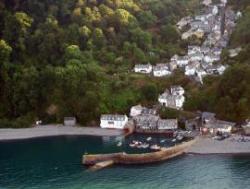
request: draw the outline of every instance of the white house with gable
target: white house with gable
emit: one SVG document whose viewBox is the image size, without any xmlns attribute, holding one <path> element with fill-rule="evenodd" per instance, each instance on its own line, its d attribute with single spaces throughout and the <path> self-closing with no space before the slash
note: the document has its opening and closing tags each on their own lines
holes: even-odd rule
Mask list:
<svg viewBox="0 0 250 189">
<path fill-rule="evenodd" d="M 190 61 L 199 61 L 203 60 L 204 57 L 203 53 L 199 52 L 197 52 L 191 55 L 190 56 Z"/>
<path fill-rule="evenodd" d="M 186 76 L 190 76 L 195 75 L 196 70 L 200 67 L 200 63 L 196 61 L 194 62 L 192 62 L 185 67 L 185 74 Z"/>
<path fill-rule="evenodd" d="M 189 45 L 188 48 L 188 55 L 190 56 L 196 53 L 201 52 L 201 48 L 202 47 L 198 46 Z"/>
<path fill-rule="evenodd" d="M 130 116 L 133 117 L 140 115 L 142 112 L 144 107 L 140 105 L 136 105 L 136 106 L 131 107 L 130 112 Z"/>
<path fill-rule="evenodd" d="M 144 73 L 148 74 L 151 73 L 153 68 L 151 64 L 137 64 L 136 66 L 135 64 L 134 71 L 137 73 Z"/>
<path fill-rule="evenodd" d="M 166 76 L 171 74 L 171 72 L 168 65 L 166 64 L 157 64 L 157 65 L 153 67 L 153 75 L 156 77 L 161 77 Z"/>
<path fill-rule="evenodd" d="M 189 59 L 188 56 L 179 56 L 176 62 L 178 63 L 176 64 L 180 67 L 183 67 L 189 63 Z"/>
<path fill-rule="evenodd" d="M 184 95 L 185 93 L 185 92 L 184 88 L 178 85 L 174 85 L 176 86 L 171 86 L 170 90 L 172 95 Z"/>
<path fill-rule="evenodd" d="M 179 88 L 175 88 L 177 89 L 175 92 L 174 88 L 172 89 L 174 94 L 172 94 L 167 90 L 165 90 L 165 92 L 163 94 L 159 95 L 158 100 L 159 103 L 163 106 L 176 109 L 182 109 L 183 105 L 185 101 L 185 99 L 184 95 L 178 95 L 179 93 L 181 94 L 184 92 Z M 174 95 L 175 94 L 177 95 Z"/>
<path fill-rule="evenodd" d="M 124 129 L 126 124 L 127 124 L 128 120 L 128 117 L 125 115 L 120 115 L 114 114 L 116 115 L 104 114 L 106 115 L 102 115 L 100 119 L 100 126 L 101 128 L 118 129 Z"/>
</svg>

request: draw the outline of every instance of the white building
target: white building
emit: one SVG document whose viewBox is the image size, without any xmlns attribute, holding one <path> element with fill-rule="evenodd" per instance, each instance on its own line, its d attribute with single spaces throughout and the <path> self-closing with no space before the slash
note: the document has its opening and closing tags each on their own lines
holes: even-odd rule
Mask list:
<svg viewBox="0 0 250 189">
<path fill-rule="evenodd" d="M 228 66 L 227 65 L 225 66 L 221 64 L 216 64 L 218 65 L 213 65 L 208 67 L 206 70 L 208 74 L 217 74 L 222 75 Z"/>
<path fill-rule="evenodd" d="M 112 115 L 104 114 L 106 115 L 102 115 L 100 119 L 100 127 L 102 128 L 119 129 L 124 129 L 124 128 L 128 121 L 128 117 L 125 115 Z"/>
<path fill-rule="evenodd" d="M 195 20 L 197 20 L 205 22 L 207 17 L 205 16 L 207 15 L 197 15 L 196 17 L 195 15 Z"/>
<path fill-rule="evenodd" d="M 141 115 L 142 112 L 144 107 L 140 106 L 142 105 L 137 105 L 132 107 L 131 106 L 130 112 L 130 116 L 133 117 L 140 115 Z"/>
<path fill-rule="evenodd" d="M 202 4 L 206 6 L 210 6 L 208 5 L 212 4 L 212 0 L 203 0 Z"/>
<path fill-rule="evenodd" d="M 137 73 L 144 73 L 148 74 L 151 73 L 153 68 L 151 64 L 137 64 L 136 66 L 135 64 L 134 71 Z"/>
<path fill-rule="evenodd" d="M 183 105 L 185 101 L 185 97 L 182 95 L 176 95 L 170 94 L 168 90 L 166 90 L 163 94 L 159 95 L 158 100 L 159 103 L 163 106 L 176 109 L 182 109 Z"/>
<path fill-rule="evenodd" d="M 207 75 L 206 71 L 204 69 L 200 68 L 199 68 L 197 69 L 196 70 L 196 75 L 201 78 L 202 78 Z"/>
<path fill-rule="evenodd" d="M 178 85 L 174 86 L 171 86 L 170 90 L 172 95 L 184 95 L 185 93 L 185 92 L 184 88 Z"/>
<path fill-rule="evenodd" d="M 180 20 L 177 24 L 178 28 L 181 29 L 187 25 L 192 21 L 192 19 L 189 15 L 188 17 L 185 17 Z"/>
<path fill-rule="evenodd" d="M 199 61 L 203 60 L 204 56 L 202 53 L 198 52 L 195 53 L 191 55 L 190 56 L 190 61 Z"/>
<path fill-rule="evenodd" d="M 178 68 L 177 62 L 176 61 L 172 61 L 169 63 L 169 67 L 170 71 L 173 71 Z"/>
<path fill-rule="evenodd" d="M 188 55 L 190 56 L 196 53 L 201 52 L 201 47 L 199 46 L 195 46 L 189 45 L 188 48 Z"/>
<path fill-rule="evenodd" d="M 179 56 L 176 62 L 177 62 L 177 64 L 179 67 L 183 67 L 189 63 L 189 59 L 188 56 L 183 56 L 181 57 Z"/>
<path fill-rule="evenodd" d="M 196 70 L 200 67 L 200 63 L 198 62 L 193 62 L 189 64 L 185 67 L 185 74 L 186 76 L 190 76 L 195 75 Z"/>
<path fill-rule="evenodd" d="M 166 76 L 171 74 L 171 72 L 168 65 L 166 64 L 157 64 L 157 65 L 153 67 L 153 75 L 156 77 L 161 77 Z"/>
<path fill-rule="evenodd" d="M 76 124 L 76 118 L 74 117 L 64 117 L 64 126 L 75 126 Z"/>
<path fill-rule="evenodd" d="M 172 56 L 170 60 L 172 61 L 170 62 L 176 62 L 178 60 L 179 56 L 176 54 L 173 56 Z"/>
<path fill-rule="evenodd" d="M 212 11 L 213 16 L 214 15 L 217 15 L 219 12 L 219 10 L 217 6 L 215 4 Z"/>
<path fill-rule="evenodd" d="M 167 130 L 165 131 L 170 130 L 177 130 L 178 128 L 178 123 L 177 119 L 159 119 L 158 122 L 158 130 Z"/>
<path fill-rule="evenodd" d="M 227 0 L 221 0 L 221 2 L 224 6 L 225 5 L 227 4 Z"/>
<path fill-rule="evenodd" d="M 208 63 L 212 63 L 220 60 L 220 56 L 219 55 L 215 55 L 211 53 L 208 54 L 204 57 L 204 61 Z"/>
<path fill-rule="evenodd" d="M 238 56 L 238 54 L 243 50 L 241 49 L 243 48 L 239 47 L 235 49 L 229 49 L 228 53 L 229 51 L 229 56 L 230 58 L 234 58 L 234 57 Z"/>
</svg>

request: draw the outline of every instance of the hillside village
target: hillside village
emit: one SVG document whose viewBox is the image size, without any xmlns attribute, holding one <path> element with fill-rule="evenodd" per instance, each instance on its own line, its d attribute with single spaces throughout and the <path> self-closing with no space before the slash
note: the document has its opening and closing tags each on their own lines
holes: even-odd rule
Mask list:
<svg viewBox="0 0 250 189">
<path fill-rule="evenodd" d="M 189 38 L 194 35 L 199 38 L 203 39 L 202 45 L 198 46 L 194 45 L 188 45 L 188 51 L 186 55 L 182 56 L 178 55 L 174 55 L 171 59 L 169 63 L 159 63 L 154 66 L 149 63 L 147 64 L 136 64 L 133 72 L 145 74 L 151 74 L 155 77 L 162 77 L 171 75 L 174 70 L 179 68 L 183 70 L 186 75 L 203 84 L 203 78 L 207 75 L 223 74 L 228 65 L 223 65 L 219 63 L 221 59 L 222 50 L 227 47 L 230 37 L 238 19 L 242 16 L 241 12 L 236 13 L 226 6 L 228 1 L 222 0 L 220 4 L 212 4 L 211 1 L 205 0 L 203 2 L 204 8 L 201 14 L 182 18 L 177 24 L 178 29 L 182 32 L 182 39 L 184 40 Z M 163 94 L 159 94 L 158 102 L 153 109 L 149 109 L 140 105 L 133 106 L 130 110 L 130 116 L 135 128 L 136 132 L 151 133 L 174 133 L 178 128 L 178 119 L 161 119 L 158 113 L 159 107 L 165 107 L 178 110 L 183 110 L 183 105 L 185 101 L 185 89 L 181 86 L 171 86 L 170 89 L 166 89 Z M 230 134 L 233 128 L 236 124 L 232 122 L 229 122 L 217 119 L 215 113 L 205 112 L 199 112 L 195 118 L 187 120 L 185 120 L 185 128 L 189 131 L 197 131 L 203 133 L 209 133 L 214 135 L 218 132 Z M 129 120 L 126 115 L 102 115 L 101 120 L 101 128 L 125 128 Z M 236 57 L 242 48 L 230 49 L 230 57 Z"/>
<path fill-rule="evenodd" d="M 187 54 L 183 56 L 179 55 L 175 55 L 171 58 L 169 63 L 160 63 L 153 66 L 150 64 L 143 65 L 141 64 L 135 65 L 134 71 L 138 73 L 153 74 L 154 77 L 162 77 L 170 75 L 176 69 L 180 68 L 184 71 L 185 75 L 190 77 L 194 79 L 202 84 L 204 76 L 217 74 L 222 75 L 228 66 L 218 63 L 221 59 L 222 50 L 227 47 L 229 40 L 230 36 L 235 28 L 237 20 L 242 16 L 242 12 L 235 12 L 231 9 L 226 6 L 228 1 L 222 0 L 220 4 L 212 4 L 211 1 L 203 1 L 204 8 L 201 12 L 201 14 L 193 16 L 194 17 L 189 16 L 182 18 L 177 24 L 178 29 L 182 32 L 182 39 L 186 40 L 194 36 L 203 40 L 202 44 L 200 46 L 196 45 L 188 45 L 188 49 Z M 240 48 L 230 50 L 231 57 L 238 56 L 236 55 L 240 52 Z"/>
</svg>

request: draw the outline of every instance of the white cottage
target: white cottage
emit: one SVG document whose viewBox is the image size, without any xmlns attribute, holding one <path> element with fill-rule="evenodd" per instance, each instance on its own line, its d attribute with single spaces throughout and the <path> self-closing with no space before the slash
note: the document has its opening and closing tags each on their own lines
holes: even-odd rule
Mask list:
<svg viewBox="0 0 250 189">
<path fill-rule="evenodd" d="M 212 54 L 214 53 L 210 53 L 208 54 L 204 57 L 204 61 L 208 63 L 212 63 L 220 60 L 220 56 L 218 55 Z"/>
<path fill-rule="evenodd" d="M 168 65 L 166 64 L 157 64 L 157 65 L 153 67 L 153 75 L 156 77 L 161 77 L 166 76 L 171 74 L 171 72 Z"/>
<path fill-rule="evenodd" d="M 130 112 L 130 116 L 133 117 L 140 115 L 141 115 L 142 111 L 143 111 L 144 107 L 140 105 L 136 105 L 136 106 L 131 107 Z"/>
<path fill-rule="evenodd" d="M 181 57 L 179 56 L 176 62 L 178 63 L 176 64 L 180 67 L 182 67 L 188 64 L 189 63 L 189 59 L 188 56 L 183 56 Z"/>
<path fill-rule="evenodd" d="M 190 56 L 196 53 L 201 52 L 201 48 L 202 47 L 198 46 L 189 45 L 188 48 L 188 55 Z"/>
<path fill-rule="evenodd" d="M 104 114 L 106 115 L 102 115 L 100 119 L 100 127 L 102 128 L 119 129 L 124 129 L 126 124 L 127 124 L 128 120 L 128 117 L 125 115 L 114 115 Z"/>
<path fill-rule="evenodd" d="M 210 74 L 217 74 L 222 75 L 226 69 L 227 67 L 227 65 L 225 66 L 221 64 L 216 64 L 218 65 L 213 65 L 208 67 L 206 70 L 207 73 Z"/>
<path fill-rule="evenodd" d="M 185 93 L 185 92 L 184 88 L 178 85 L 174 86 L 171 86 L 170 90 L 172 95 L 184 95 Z"/>
<path fill-rule="evenodd" d="M 212 4 L 212 0 L 203 0 L 202 4 L 206 6 L 210 6 L 208 5 Z"/>
<path fill-rule="evenodd" d="M 151 73 L 153 68 L 151 64 L 137 64 L 136 66 L 135 64 L 134 71 L 137 73 L 144 73 L 148 74 Z"/>
<path fill-rule="evenodd" d="M 180 109 L 182 108 L 185 101 L 185 97 L 182 95 L 176 95 L 170 94 L 168 90 L 166 90 L 163 94 L 159 95 L 158 100 L 159 103 L 163 106 L 176 109 Z"/>
<path fill-rule="evenodd" d="M 158 130 L 162 131 L 177 130 L 178 128 L 178 123 L 177 119 L 159 119 L 158 122 Z"/>
<path fill-rule="evenodd" d="M 64 126 L 75 126 L 76 124 L 76 118 L 74 117 L 64 117 Z"/>
<path fill-rule="evenodd" d="M 186 76 L 190 76 L 195 75 L 196 70 L 200 67 L 200 63 L 198 62 L 193 62 L 189 64 L 185 67 L 185 74 Z"/>
<path fill-rule="evenodd" d="M 191 55 L 190 56 L 190 61 L 199 61 L 203 60 L 204 56 L 202 53 L 198 52 L 195 53 Z"/>
<path fill-rule="evenodd" d="M 172 61 L 169 63 L 169 67 L 170 71 L 173 71 L 178 68 L 177 62 L 176 61 Z"/>
</svg>

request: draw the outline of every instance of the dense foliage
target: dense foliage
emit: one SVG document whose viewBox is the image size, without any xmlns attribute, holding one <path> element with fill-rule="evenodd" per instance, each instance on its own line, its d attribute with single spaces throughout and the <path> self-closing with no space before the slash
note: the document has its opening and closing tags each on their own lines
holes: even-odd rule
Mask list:
<svg viewBox="0 0 250 189">
<path fill-rule="evenodd" d="M 232 6 L 244 10 L 244 16 L 241 20 L 231 40 L 231 47 L 241 45 L 244 49 L 238 57 L 232 60 L 228 59 L 226 51 L 223 60 L 234 66 L 221 77 L 207 78 L 205 84 L 202 88 L 198 88 L 196 84 L 186 77 L 179 71 L 169 78 L 157 79 L 142 75 L 132 73 L 131 70 L 135 63 L 154 63 L 167 61 L 173 54 L 178 53 L 182 54 L 186 48 L 187 42 L 180 40 L 180 34 L 174 24 L 182 17 L 193 13 L 200 5 L 200 0 L 47 0 L 2 0 L 0 6 L 0 127 L 22 127 L 36 119 L 41 119 L 45 122 L 61 122 L 64 116 L 75 116 L 81 124 L 96 124 L 95 122 L 101 113 L 127 113 L 131 106 L 140 103 L 147 105 L 154 104 L 159 93 L 172 84 L 180 84 L 187 89 L 188 100 L 185 106 L 188 110 L 208 110 L 217 112 L 220 117 L 238 121 L 249 117 L 250 94 L 249 89 L 249 71 L 250 32 L 249 28 L 250 18 L 249 0 L 231 1 Z"/>
<path fill-rule="evenodd" d="M 64 116 L 76 116 L 79 122 L 85 124 L 97 119 L 101 113 L 126 113 L 130 106 L 142 101 L 147 104 L 152 104 L 155 100 L 161 87 L 168 85 L 168 80 L 163 84 L 157 80 L 151 80 L 144 76 L 133 74 L 131 70 L 135 63 L 155 63 L 160 60 L 164 61 L 177 52 L 181 52 L 185 47 L 185 43 L 181 42 L 179 33 L 175 27 L 176 20 L 192 12 L 198 4 L 198 0 L 165 0 L 161 1 L 155 0 L 20 0 L 2 0 L 0 4 L 0 120 L 0 126 L 11 126 L 16 127 L 26 125 L 19 122 L 28 120 L 41 119 L 46 122 L 60 122 Z"/>
</svg>

